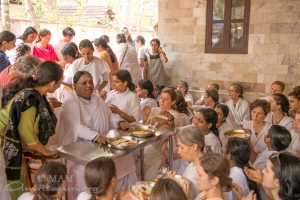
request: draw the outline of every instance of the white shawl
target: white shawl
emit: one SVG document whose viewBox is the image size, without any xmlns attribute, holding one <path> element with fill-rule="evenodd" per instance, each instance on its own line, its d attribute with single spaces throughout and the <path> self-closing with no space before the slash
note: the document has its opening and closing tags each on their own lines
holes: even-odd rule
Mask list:
<svg viewBox="0 0 300 200">
<path fill-rule="evenodd" d="M 293 118 L 286 115 L 281 119 L 280 123 L 279 121 L 279 125 L 280 125 L 284 127 L 289 131 L 293 130 L 294 128 L 294 120 Z M 273 112 L 271 111 L 267 116 L 264 121 L 268 122 L 272 124 L 272 120 Z"/>
<path fill-rule="evenodd" d="M 232 99 L 226 102 L 226 104 L 230 110 L 234 117 L 237 123 L 241 125 L 245 122 L 249 120 L 250 120 L 250 112 L 249 103 L 247 101 L 240 98 L 239 99 L 236 104 L 236 106 L 235 107 Z"/>
</svg>

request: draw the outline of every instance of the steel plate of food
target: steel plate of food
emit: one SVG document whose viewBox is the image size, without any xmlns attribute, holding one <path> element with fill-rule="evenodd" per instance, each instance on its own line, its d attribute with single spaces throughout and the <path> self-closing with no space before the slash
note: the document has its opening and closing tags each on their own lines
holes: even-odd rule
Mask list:
<svg viewBox="0 0 300 200">
<path fill-rule="evenodd" d="M 154 135 L 157 130 L 155 126 L 145 125 L 134 125 L 136 126 L 131 126 L 129 130 L 130 134 L 131 135 L 137 137 L 149 137 Z"/>
<path fill-rule="evenodd" d="M 137 197 L 139 197 L 139 193 L 141 192 L 145 200 L 149 199 L 151 192 L 155 184 L 155 182 L 145 181 L 140 181 L 142 182 L 137 182 L 130 185 L 130 192 Z"/>
<path fill-rule="evenodd" d="M 231 138 L 236 137 L 244 139 L 249 139 L 251 135 L 251 131 L 250 130 L 240 129 L 236 129 L 234 130 L 230 130 L 224 133 L 225 137 L 227 138 Z"/>
<path fill-rule="evenodd" d="M 111 147 L 119 149 L 125 149 L 135 146 L 139 143 L 139 140 L 133 137 L 129 136 L 124 136 L 122 137 L 121 137 L 109 139 L 109 143 L 111 144 Z"/>
</svg>

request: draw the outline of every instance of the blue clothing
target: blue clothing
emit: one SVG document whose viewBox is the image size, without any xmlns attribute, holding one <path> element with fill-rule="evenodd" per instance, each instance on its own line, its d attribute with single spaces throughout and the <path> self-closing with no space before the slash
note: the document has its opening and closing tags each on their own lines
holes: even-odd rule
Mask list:
<svg viewBox="0 0 300 200">
<path fill-rule="evenodd" d="M 4 52 L 0 51 L 0 72 L 1 72 L 7 67 L 11 65 L 11 64 L 8 58 Z"/>
</svg>

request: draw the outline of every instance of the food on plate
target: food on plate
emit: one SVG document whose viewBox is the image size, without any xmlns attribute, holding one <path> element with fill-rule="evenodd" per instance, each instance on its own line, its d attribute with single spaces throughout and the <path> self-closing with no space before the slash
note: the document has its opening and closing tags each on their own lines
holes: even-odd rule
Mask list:
<svg viewBox="0 0 300 200">
<path fill-rule="evenodd" d="M 133 129 L 129 131 L 132 133 L 137 134 L 148 134 L 152 133 L 152 130 L 137 129 Z"/>
<path fill-rule="evenodd" d="M 240 138 L 247 139 L 250 137 L 251 133 L 250 131 L 241 129 L 237 129 L 239 130 L 234 130 L 228 131 L 225 133 L 225 137 L 230 138 L 236 137 Z"/>
<path fill-rule="evenodd" d="M 137 141 L 130 140 L 123 138 L 118 138 L 120 139 L 116 139 L 110 142 L 112 145 L 119 146 L 124 146 L 128 147 L 133 146 L 137 144 Z"/>
<path fill-rule="evenodd" d="M 153 188 L 155 184 L 154 182 L 146 181 L 140 181 L 142 182 L 137 182 L 132 184 L 130 187 L 130 189 L 131 193 L 138 197 L 140 192 L 141 192 L 143 196 L 145 199 L 149 199 L 152 189 Z"/>
</svg>

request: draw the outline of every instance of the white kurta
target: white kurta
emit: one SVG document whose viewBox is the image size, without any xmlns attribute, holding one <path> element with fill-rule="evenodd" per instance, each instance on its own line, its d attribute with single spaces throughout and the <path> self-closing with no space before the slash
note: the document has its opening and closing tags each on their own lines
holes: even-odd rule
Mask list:
<svg viewBox="0 0 300 200">
<path fill-rule="evenodd" d="M 250 112 L 249 103 L 247 101 L 240 98 L 239 99 L 236 104 L 236 106 L 235 107 L 232 99 L 226 102 L 226 104 L 230 110 L 234 117 L 237 123 L 241 125 L 245 122 L 249 120 L 250 120 Z"/>
<path fill-rule="evenodd" d="M 59 60 L 60 61 L 64 61 L 61 51 L 67 44 L 67 42 L 59 41 L 54 45 L 53 46 L 54 50 Z"/>
<path fill-rule="evenodd" d="M 111 111 L 101 98 L 99 96 L 92 94 L 91 100 L 85 100 L 78 97 L 76 92 L 72 92 L 61 107 L 60 118 L 60 127 L 59 146 L 63 146 L 79 140 L 92 140 L 99 134 L 104 135 L 110 128 L 109 119 L 111 115 Z M 118 181 L 118 189 L 121 189 L 121 185 L 125 183 L 126 187 L 134 181 L 137 181 L 134 162 L 132 155 L 128 155 L 120 158 L 114 159 L 116 165 Z M 84 180 L 84 174 L 85 166 L 69 160 L 67 164 L 68 171 L 68 175 L 73 177 L 72 181 L 67 183 L 69 188 L 76 188 L 76 190 L 68 192 L 68 198 L 75 199 L 80 192 L 86 190 L 86 186 Z"/>
<path fill-rule="evenodd" d="M 136 121 L 135 123 L 139 122 L 140 114 L 140 100 L 138 96 L 127 88 L 126 92 L 121 93 L 117 93 L 117 91 L 113 90 L 108 93 L 107 98 L 104 102 L 109 106 L 112 104 L 116 106 L 123 112 L 129 115 L 134 117 Z M 112 114 L 110 118 L 110 126 L 113 128 L 117 128 L 117 126 L 118 122 L 124 120 L 122 117 L 115 113 L 112 113 Z"/>
<path fill-rule="evenodd" d="M 294 129 L 294 120 L 293 118 L 286 115 L 281 119 L 281 120 L 278 125 L 280 125 L 284 127 L 289 131 L 290 131 Z M 272 120 L 273 112 L 271 111 L 267 116 L 264 121 L 265 121 L 272 124 Z"/>
<path fill-rule="evenodd" d="M 187 92 L 184 97 L 184 98 L 186 102 L 190 101 L 192 105 L 194 104 L 193 101 L 193 95 L 192 97 L 191 93 Z"/>
<path fill-rule="evenodd" d="M 146 105 L 147 105 L 152 108 L 157 107 L 158 107 L 158 105 L 155 99 L 151 98 L 144 98 L 146 99 L 142 99 L 140 102 L 140 106 L 141 112 L 140 119 L 143 120 L 144 116 L 142 112 L 143 107 Z"/>
<path fill-rule="evenodd" d="M 265 150 L 258 154 L 254 162 L 253 161 L 253 166 L 257 166 L 261 171 L 266 167 L 266 164 L 272 154 L 277 153 L 277 151 L 269 151 L 267 147 Z"/>
<path fill-rule="evenodd" d="M 214 153 L 218 153 L 221 154 L 223 153 L 222 150 L 221 144 L 218 137 L 212 132 L 210 132 L 206 135 L 204 135 L 205 143 L 207 146 L 211 146 L 210 147 Z"/>
<path fill-rule="evenodd" d="M 224 146 L 228 140 L 225 136 L 224 134 L 226 134 L 224 133 L 230 130 L 233 130 L 234 128 L 232 126 L 225 122 L 223 122 L 221 126 L 218 128 L 219 132 L 219 136 L 222 146 Z"/>
<path fill-rule="evenodd" d="M 69 67 L 66 73 L 65 74 L 65 82 L 72 83 L 73 83 L 73 77 L 76 72 L 81 71 L 87 71 L 91 74 L 93 78 L 93 82 L 95 87 L 95 91 L 93 92 L 97 92 L 96 91 L 102 83 L 104 81 L 108 81 L 109 79 L 108 75 L 111 70 L 110 69 L 106 62 L 97 57 L 93 57 L 93 59 L 90 63 L 86 65 L 84 59 L 80 58 L 74 61 Z"/>
<path fill-rule="evenodd" d="M 264 135 L 267 134 L 269 129 L 269 128 L 273 125 L 267 122 L 266 123 L 264 127 L 258 135 L 256 137 L 255 132 L 253 126 L 253 122 L 252 120 L 244 123 L 243 128 L 248 129 L 252 132 L 251 133 L 250 140 L 253 146 L 255 152 L 260 152 L 264 151 L 267 146 L 265 142 L 264 141 Z"/>
<path fill-rule="evenodd" d="M 130 45 L 124 44 L 126 43 L 120 43 L 116 49 L 114 50 L 114 54 L 115 52 L 117 58 L 120 65 L 120 69 L 124 69 L 129 71 L 131 75 L 132 81 L 135 85 L 142 79 L 142 68 L 139 67 L 137 52 L 136 52 L 135 48 Z M 126 55 L 125 52 L 128 45 L 128 51 L 127 49 Z M 125 54 L 125 58 L 124 55 L 124 53 Z"/>
<path fill-rule="evenodd" d="M 186 177 L 190 182 L 190 191 L 188 199 L 190 200 L 194 200 L 197 195 L 202 191 L 198 189 L 197 182 L 194 178 L 196 173 L 197 173 L 196 168 L 196 167 L 193 162 L 189 162 L 191 163 L 187 166 L 185 173 L 184 171 L 183 177 Z"/>
<path fill-rule="evenodd" d="M 238 167 L 234 167 L 230 168 L 230 173 L 229 177 L 232 178 L 232 182 L 236 184 L 240 187 L 241 187 L 243 194 L 243 196 L 247 196 L 250 191 L 245 174 L 243 173 L 243 169 L 242 169 Z M 228 200 L 236 200 L 236 199 L 235 195 L 233 191 L 229 191 L 231 192 L 225 192 L 226 196 Z"/>
<path fill-rule="evenodd" d="M 269 102 L 270 100 L 270 96 L 265 96 L 267 97 L 262 97 L 259 99 L 265 100 Z"/>
<path fill-rule="evenodd" d="M 300 136 L 299 138 L 300 133 L 296 132 L 294 131 L 296 130 L 289 131 L 291 132 L 292 139 L 291 143 L 288 148 L 288 151 L 295 154 L 296 152 L 296 150 L 300 150 Z"/>
</svg>

